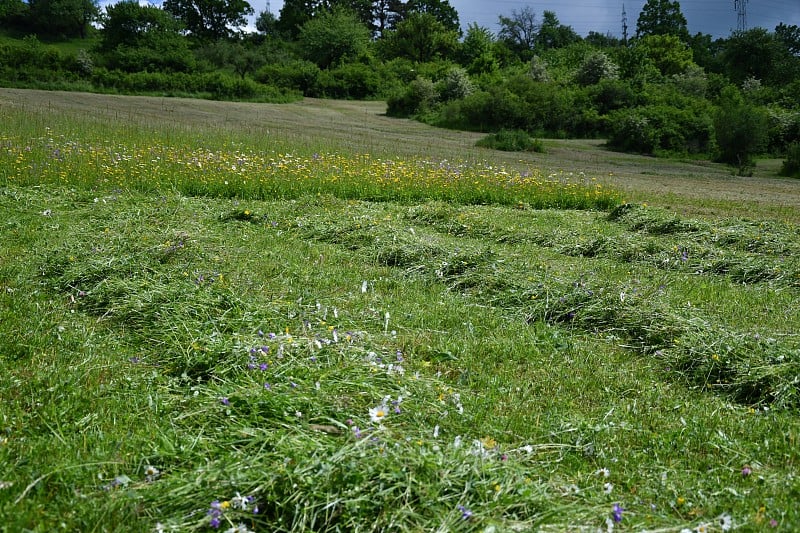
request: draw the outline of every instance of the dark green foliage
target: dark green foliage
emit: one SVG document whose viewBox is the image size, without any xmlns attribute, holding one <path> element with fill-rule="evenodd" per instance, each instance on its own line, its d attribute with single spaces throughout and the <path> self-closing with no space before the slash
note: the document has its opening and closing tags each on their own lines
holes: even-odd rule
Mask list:
<svg viewBox="0 0 800 533">
<path fill-rule="evenodd" d="M 393 30 L 385 34 L 378 44 L 378 50 L 385 59 L 404 58 L 419 62 L 426 62 L 445 57 L 453 53 L 458 48 L 458 36 L 457 32 L 450 30 L 437 20 L 435 16 L 429 13 L 422 12 L 420 13 L 412 13 Z"/>
<path fill-rule="evenodd" d="M 478 141 L 475 146 L 494 149 L 503 151 L 520 152 L 525 151 L 529 152 L 544 153 L 544 146 L 541 140 L 531 137 L 528 133 L 518 130 L 500 130 L 498 133 L 490 135 Z"/>
<path fill-rule="evenodd" d="M 687 21 L 681 11 L 679 2 L 667 0 L 647 0 L 638 17 L 636 36 L 641 37 L 651 35 L 673 35 L 686 42 L 689 36 L 687 26 Z"/>
<path fill-rule="evenodd" d="M 410 83 L 404 91 L 395 94 L 389 97 L 387 104 L 387 115 L 389 116 L 405 118 L 429 111 L 436 102 L 438 97 L 435 85 L 430 79 L 420 77 Z"/>
<path fill-rule="evenodd" d="M 616 150 L 656 155 L 667 154 L 707 153 L 713 148 L 714 138 L 714 130 L 710 116 L 697 109 L 680 109 L 664 105 L 650 105 L 631 109 L 620 109 L 609 114 L 610 136 L 608 142 L 609 147 Z"/>
<path fill-rule="evenodd" d="M 542 83 L 534 81 L 527 76 L 516 76 L 504 84 L 490 87 L 487 91 L 477 91 L 462 99 L 450 102 L 443 106 L 434 123 L 441 126 L 481 131 L 497 131 L 501 129 L 519 129 L 533 134 L 562 137 L 577 129 L 581 121 L 580 107 L 576 102 L 577 94 L 551 83 Z"/>
<path fill-rule="evenodd" d="M 604 79 L 598 83 L 587 88 L 587 93 L 595 110 L 601 115 L 605 115 L 615 110 L 625 108 L 632 108 L 642 104 L 644 99 L 643 95 L 632 88 L 629 82 L 617 79 Z"/>
<path fill-rule="evenodd" d="M 408 0 L 405 6 L 406 14 L 419 13 L 426 13 L 430 14 L 449 31 L 455 32 L 460 35 L 461 31 L 458 13 L 448 0 Z"/>
<path fill-rule="evenodd" d="M 74 80 L 84 74 L 84 70 L 77 57 L 62 53 L 55 47 L 42 44 L 36 37 L 31 36 L 17 42 L 0 43 L 0 79 L 11 82 L 46 81 L 55 81 L 61 79 Z"/>
<path fill-rule="evenodd" d="M 180 33 L 181 28 L 177 20 L 164 10 L 154 6 L 143 6 L 133 0 L 128 0 L 107 6 L 103 33 L 97 49 L 106 68 L 133 72 L 145 70 L 153 71 L 186 72 L 194 69 L 195 63 L 186 39 Z"/>
<path fill-rule="evenodd" d="M 733 95 L 723 100 L 714 117 L 714 123 L 718 148 L 717 160 L 736 167 L 740 175 L 750 175 L 754 166 L 754 157 L 764 151 L 767 145 L 769 124 L 767 115 L 764 110 L 743 101 Z"/>
<path fill-rule="evenodd" d="M 800 142 L 795 142 L 788 147 L 786 159 L 783 164 L 780 171 L 780 175 L 790 177 L 800 178 Z"/>
<path fill-rule="evenodd" d="M 29 16 L 29 4 L 20 0 L 0 0 L 0 27 L 7 29 L 19 31 L 24 31 L 28 29 L 26 23 Z"/>
<path fill-rule="evenodd" d="M 29 8 L 29 24 L 39 35 L 57 38 L 86 37 L 91 23 L 99 17 L 99 8 L 96 0 L 30 0 L 28 4 Z"/>
<path fill-rule="evenodd" d="M 254 10 L 246 0 L 165 0 L 163 8 L 182 21 L 185 27 L 193 37 L 203 40 L 214 40 L 228 37 L 233 34 L 232 28 L 238 28 L 244 26 L 247 22 L 246 17 L 253 14 Z"/>
<path fill-rule="evenodd" d="M 778 62 L 781 52 L 779 43 L 773 34 L 762 28 L 755 28 L 750 30 L 736 32 L 728 38 L 724 45 L 722 56 L 726 71 L 731 80 L 738 85 L 750 78 L 755 78 L 765 82 L 775 82 L 781 85 L 785 80 L 781 72 L 777 71 Z"/>
<path fill-rule="evenodd" d="M 365 53 L 370 41 L 370 31 L 364 24 L 357 19 L 354 13 L 339 9 L 328 12 L 323 12 L 311 19 L 302 26 L 298 38 L 300 48 L 305 59 L 315 62 L 319 67 L 324 69 L 347 60 L 352 60 Z"/>
<path fill-rule="evenodd" d="M 109 71 L 105 69 L 95 69 L 90 81 L 96 88 L 103 91 L 113 90 L 125 94 L 156 94 L 182 96 L 194 96 L 222 100 L 246 100 L 284 102 L 296 99 L 298 95 L 288 90 L 262 85 L 252 80 L 220 72 L 200 73 L 171 73 L 145 72 L 125 73 L 118 71 Z"/>
<path fill-rule="evenodd" d="M 260 68 L 255 75 L 255 79 L 259 82 L 277 87 L 299 91 L 305 94 L 310 94 L 316 90 L 317 81 L 321 71 L 317 65 L 309 61 L 297 59 L 291 61 L 271 63 Z"/>
</svg>

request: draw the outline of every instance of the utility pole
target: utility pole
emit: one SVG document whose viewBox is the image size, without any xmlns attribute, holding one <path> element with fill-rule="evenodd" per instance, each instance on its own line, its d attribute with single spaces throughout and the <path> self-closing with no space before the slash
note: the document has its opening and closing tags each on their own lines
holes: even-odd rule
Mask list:
<svg viewBox="0 0 800 533">
<path fill-rule="evenodd" d="M 627 16 L 624 4 L 623 2 L 622 9 L 622 30 L 623 44 L 627 46 L 628 37 L 628 33 Z M 734 0 L 737 1 L 739 0 Z"/>
<path fill-rule="evenodd" d="M 737 20 L 737 31 L 745 31 L 747 28 L 746 13 L 746 9 L 748 0 L 734 0 L 734 5 L 738 15 Z"/>
</svg>

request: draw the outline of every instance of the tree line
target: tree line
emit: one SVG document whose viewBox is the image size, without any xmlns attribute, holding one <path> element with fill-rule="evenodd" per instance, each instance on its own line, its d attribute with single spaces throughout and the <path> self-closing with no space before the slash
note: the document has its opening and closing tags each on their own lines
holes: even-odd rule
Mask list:
<svg viewBox="0 0 800 533">
<path fill-rule="evenodd" d="M 536 12 L 530 5 L 498 17 L 498 33 L 474 23 L 463 29 L 457 12 L 447 0 L 286 0 L 278 15 L 266 11 L 256 14 L 247 0 L 165 0 L 161 7 L 125 0 L 100 9 L 96 0 L 0 0 L 0 81 L 5 84 L 132 93 L 189 95 L 216 98 L 282 102 L 304 96 L 387 100 L 389 115 L 415 118 L 435 125 L 480 131 L 519 130 L 538 137 L 606 137 L 612 149 L 658 155 L 699 154 L 735 165 L 742 174 L 750 171 L 756 155 L 768 154 L 786 158 L 784 173 L 797 175 L 800 164 L 800 27 L 781 23 L 774 29 L 754 28 L 717 39 L 702 33 L 691 35 L 678 1 L 645 0 L 633 34 L 619 37 L 594 31 L 581 37 L 552 11 Z M 247 31 L 248 16 L 255 18 L 255 31 Z M 58 46 L 65 39 L 79 47 Z"/>
</svg>

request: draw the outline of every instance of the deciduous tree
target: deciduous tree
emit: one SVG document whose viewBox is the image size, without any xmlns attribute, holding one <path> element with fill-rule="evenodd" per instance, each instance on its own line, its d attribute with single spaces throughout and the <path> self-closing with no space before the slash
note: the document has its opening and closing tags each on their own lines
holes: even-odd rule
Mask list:
<svg viewBox="0 0 800 533">
<path fill-rule="evenodd" d="M 687 25 L 687 21 L 681 11 L 680 5 L 678 1 L 663 0 L 647 0 L 638 17 L 636 35 L 638 37 L 642 37 L 650 35 L 675 35 L 683 41 L 687 43 L 689 36 Z"/>
<path fill-rule="evenodd" d="M 246 0 L 165 0 L 162 7 L 182 21 L 187 31 L 193 36 L 202 40 L 215 40 L 230 37 L 235 30 L 247 24 L 246 17 L 253 14 L 254 10 Z"/>
<path fill-rule="evenodd" d="M 387 58 L 403 57 L 418 62 L 427 62 L 451 53 L 458 47 L 458 36 L 456 32 L 449 30 L 430 13 L 411 13 L 407 18 L 398 24 L 396 29 L 389 31 L 379 42 L 379 48 L 383 56 Z"/>
<path fill-rule="evenodd" d="M 500 40 L 504 41 L 510 49 L 522 55 L 531 55 L 536 42 L 540 26 L 537 22 L 535 12 L 531 7 L 527 5 L 520 10 L 512 10 L 511 15 L 507 17 L 503 15 L 499 16 L 499 23 L 500 27 L 499 36 Z"/>
<path fill-rule="evenodd" d="M 321 68 L 327 68 L 345 59 L 352 59 L 366 51 L 370 41 L 370 30 L 358 18 L 354 12 L 341 8 L 336 8 L 330 11 L 321 12 L 304 24 L 298 37 L 298 41 L 306 59 L 314 62 Z"/>
<path fill-rule="evenodd" d="M 38 34 L 43 35 L 61 37 L 86 37 L 90 24 L 98 18 L 99 12 L 97 0 L 29 0 L 30 20 L 32 26 Z"/>
</svg>

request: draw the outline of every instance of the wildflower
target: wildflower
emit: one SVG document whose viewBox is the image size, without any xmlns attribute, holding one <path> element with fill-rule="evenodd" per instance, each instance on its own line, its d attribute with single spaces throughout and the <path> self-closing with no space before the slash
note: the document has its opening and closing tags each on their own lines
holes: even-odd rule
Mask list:
<svg viewBox="0 0 800 533">
<path fill-rule="evenodd" d="M 232 527 L 225 531 L 225 533 L 253 533 L 252 530 L 248 529 L 244 524 L 239 524 L 238 526 Z"/>
<path fill-rule="evenodd" d="M 375 423 L 382 424 L 383 419 L 387 416 L 388 410 L 385 404 L 382 404 L 369 410 L 369 414 L 371 421 Z"/>
<path fill-rule="evenodd" d="M 747 477 L 752 474 L 752 470 L 750 466 L 749 465 L 745 465 L 742 469 L 741 473 L 743 477 Z"/>
<path fill-rule="evenodd" d="M 769 525 L 774 528 L 778 527 L 778 521 L 774 518 L 770 520 Z"/>
<path fill-rule="evenodd" d="M 606 482 L 603 486 L 603 493 L 607 495 L 612 493 L 613 489 L 613 484 L 609 482 Z"/>
<path fill-rule="evenodd" d="M 708 525 L 704 523 L 700 523 L 695 529 L 695 533 L 708 533 L 709 531 Z"/>
<path fill-rule="evenodd" d="M 601 468 L 594 473 L 597 475 L 599 475 L 607 479 L 610 475 L 610 470 L 607 468 Z"/>
<path fill-rule="evenodd" d="M 473 514 L 471 510 L 462 505 L 458 505 L 458 510 L 461 511 L 463 520 L 469 520 L 472 516 Z"/>
<path fill-rule="evenodd" d="M 229 404 L 230 403 L 228 398 L 226 397 L 222 397 L 221 399 L 220 397 L 220 401 L 223 405 L 228 406 Z"/>
<path fill-rule="evenodd" d="M 160 473 L 159 469 L 153 466 L 149 466 L 145 469 L 146 479 L 148 481 L 152 481 L 157 478 L 160 474 Z"/>
<path fill-rule="evenodd" d="M 612 511 L 612 517 L 614 522 L 617 523 L 621 522 L 623 518 L 622 515 L 624 511 L 624 510 L 619 503 L 615 503 L 613 506 Z"/>
<path fill-rule="evenodd" d="M 717 518 L 717 522 L 719 526 L 722 531 L 729 531 L 732 527 L 732 519 L 730 515 L 726 513 L 724 513 Z"/>
<path fill-rule="evenodd" d="M 234 509 L 247 510 L 247 506 L 250 500 L 248 499 L 251 497 L 241 496 L 239 492 L 236 492 L 236 496 L 231 499 L 231 505 Z"/>
</svg>

